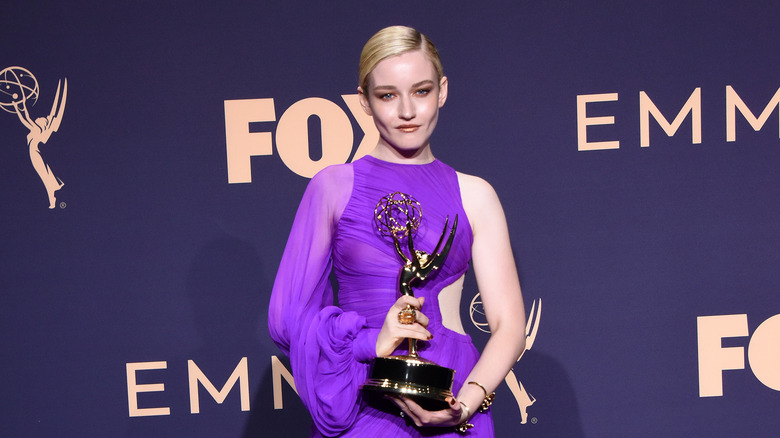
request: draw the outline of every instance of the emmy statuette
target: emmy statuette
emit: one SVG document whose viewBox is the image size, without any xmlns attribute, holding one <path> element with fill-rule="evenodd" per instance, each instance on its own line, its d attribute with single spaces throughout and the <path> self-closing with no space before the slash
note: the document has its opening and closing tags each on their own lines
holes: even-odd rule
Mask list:
<svg viewBox="0 0 780 438">
<path fill-rule="evenodd" d="M 398 284 L 398 290 L 402 295 L 414 296 L 412 288 L 414 284 L 423 280 L 432 272 L 441 267 L 452 245 L 458 222 L 456 215 L 447 241 L 442 245 L 447 234 L 448 220 L 446 220 L 442 234 L 432 254 L 414 248 L 413 234 L 419 225 L 422 217 L 421 204 L 408 195 L 400 192 L 394 192 L 383 198 L 376 206 L 374 219 L 379 231 L 392 237 L 394 246 L 403 263 L 400 269 Z M 367 380 L 361 388 L 367 391 L 409 397 L 426 409 L 434 411 L 448 408 L 447 398 L 453 397 L 452 388 L 454 370 L 436 364 L 419 356 L 417 352 L 416 339 L 408 339 L 408 354 L 375 358 Z M 413 323 L 415 319 L 415 310 L 410 305 L 399 313 L 399 323 Z M 404 253 L 400 241 L 402 237 L 407 237 L 408 256 Z"/>
</svg>

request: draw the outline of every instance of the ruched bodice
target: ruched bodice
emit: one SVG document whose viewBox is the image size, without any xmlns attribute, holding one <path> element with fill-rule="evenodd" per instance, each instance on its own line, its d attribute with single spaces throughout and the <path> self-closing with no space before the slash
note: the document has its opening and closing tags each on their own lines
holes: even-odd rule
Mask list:
<svg viewBox="0 0 780 438">
<path fill-rule="evenodd" d="M 426 298 L 426 313 L 432 321 L 440 324 L 441 318 L 436 297 L 441 290 L 464 274 L 468 268 L 472 238 L 471 230 L 461 202 L 456 173 L 452 168 L 437 160 L 427 164 L 415 165 L 388 163 L 369 156 L 355 162 L 352 194 L 336 227 L 333 246 L 333 265 L 339 285 L 339 303 L 344 310 L 353 310 L 365 316 L 370 327 L 381 327 L 387 310 L 398 298 L 398 274 L 403 262 L 394 247 L 392 238 L 379 232 L 374 222 L 375 207 L 382 198 L 393 192 L 401 192 L 411 196 L 421 204 L 422 216 L 419 228 L 413 235 L 414 248 L 430 253 L 434 251 L 448 218 L 450 229 L 457 214 L 459 222 L 452 246 L 442 266 L 413 288 L 415 296 Z M 401 247 L 407 255 L 407 244 L 404 238 Z"/>
</svg>

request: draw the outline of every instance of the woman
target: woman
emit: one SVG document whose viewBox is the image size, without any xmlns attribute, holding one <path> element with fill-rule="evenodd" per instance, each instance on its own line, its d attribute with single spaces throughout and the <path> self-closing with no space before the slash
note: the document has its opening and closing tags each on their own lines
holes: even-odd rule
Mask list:
<svg viewBox="0 0 780 438">
<path fill-rule="evenodd" d="M 373 119 L 381 136 L 374 151 L 353 163 L 328 167 L 313 177 L 302 199 L 275 281 L 269 312 L 269 329 L 274 340 L 290 357 L 297 389 L 314 420 L 313 436 L 412 436 L 493 436 L 492 419 L 478 408 L 502 381 L 524 348 L 525 311 L 503 211 L 493 188 L 482 179 L 457 172 L 433 157 L 430 141 L 440 110 L 447 98 L 448 86 L 436 48 L 424 35 L 408 27 L 396 26 L 382 29 L 367 42 L 361 55 L 358 93 L 362 107 Z M 415 249 L 434 250 L 447 218 L 458 216 L 460 221 L 454 241 L 442 267 L 414 287 L 415 296 L 398 296 L 398 275 L 401 261 L 391 238 L 378 231 L 374 221 L 376 203 L 392 192 L 407 193 L 422 205 L 423 217 L 414 235 Z M 417 339 L 420 356 L 456 371 L 453 392 L 457 397 L 448 399 L 448 408 L 429 412 L 407 397 L 387 397 L 379 402 L 362 396 L 361 389 L 373 358 L 406 353 L 406 338 Z M 461 289 L 470 258 L 492 334 L 481 357 L 462 328 L 459 315 Z M 338 306 L 333 306 L 329 278 L 332 269 L 339 283 Z M 418 310 L 412 324 L 399 317 L 408 304 Z"/>
</svg>

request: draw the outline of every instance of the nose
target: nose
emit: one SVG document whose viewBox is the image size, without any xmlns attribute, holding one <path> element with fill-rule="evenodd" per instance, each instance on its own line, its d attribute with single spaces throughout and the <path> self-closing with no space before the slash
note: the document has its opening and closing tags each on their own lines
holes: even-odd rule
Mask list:
<svg viewBox="0 0 780 438">
<path fill-rule="evenodd" d="M 416 115 L 416 110 L 412 99 L 408 96 L 404 96 L 398 100 L 399 104 L 398 112 L 399 118 L 405 120 L 409 120 L 413 119 Z"/>
</svg>

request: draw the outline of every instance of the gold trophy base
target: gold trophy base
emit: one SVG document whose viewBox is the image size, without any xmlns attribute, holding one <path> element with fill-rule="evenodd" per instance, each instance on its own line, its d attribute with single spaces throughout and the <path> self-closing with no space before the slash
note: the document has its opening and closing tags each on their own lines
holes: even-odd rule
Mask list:
<svg viewBox="0 0 780 438">
<path fill-rule="evenodd" d="M 363 390 L 391 395 L 403 396 L 412 399 L 425 409 L 431 411 L 446 409 L 449 405 L 446 399 L 453 396 L 451 389 L 455 371 L 413 355 L 375 358 L 368 379 L 362 386 Z"/>
</svg>

